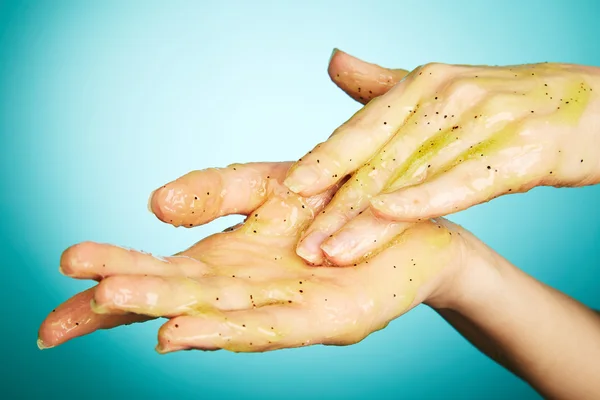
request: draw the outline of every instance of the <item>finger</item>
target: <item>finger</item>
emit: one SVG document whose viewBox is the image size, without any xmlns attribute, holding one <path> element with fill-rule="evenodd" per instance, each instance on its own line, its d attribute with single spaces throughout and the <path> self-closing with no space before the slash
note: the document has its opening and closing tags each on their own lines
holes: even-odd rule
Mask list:
<svg viewBox="0 0 600 400">
<path fill-rule="evenodd" d="M 169 276 L 199 277 L 205 275 L 208 271 L 208 266 L 200 261 L 182 256 L 159 258 L 149 254 L 112 245 L 89 242 L 85 242 L 70 247 L 62 254 L 60 264 L 60 272 L 70 277 L 78 279 L 100 279 L 117 274 Z"/>
<path fill-rule="evenodd" d="M 420 141 L 415 139 L 412 143 L 408 143 L 410 136 L 418 136 L 417 126 L 410 132 L 397 139 L 397 143 L 389 146 L 388 152 L 395 154 L 394 158 L 402 163 L 395 171 L 385 188 L 385 192 L 392 192 L 401 188 L 417 184 L 432 176 L 442 173 L 463 162 L 473 158 L 488 157 L 508 145 L 519 132 L 523 130 L 521 124 L 524 116 L 530 116 L 530 102 L 522 96 L 511 93 L 501 93 L 497 93 L 491 98 L 482 100 L 474 93 L 463 97 L 471 97 L 472 101 L 463 103 L 464 107 L 455 107 L 434 113 L 437 121 L 429 121 L 429 114 L 420 121 L 421 126 L 426 122 L 427 128 L 434 130 L 434 134 L 425 137 Z M 376 157 L 373 162 L 379 170 L 379 161 Z M 466 109 L 473 104 L 473 100 L 477 102 L 474 107 Z M 496 113 L 497 109 L 502 109 L 503 113 Z M 452 101 L 453 106 L 459 101 Z"/>
<path fill-rule="evenodd" d="M 454 89 L 450 89 L 447 98 L 441 99 L 439 95 L 432 98 L 430 102 L 425 102 L 414 116 L 414 121 L 401 127 L 395 137 L 377 154 L 368 161 L 342 189 L 340 193 L 355 192 L 354 198 L 369 199 L 385 187 L 390 191 L 406 186 L 419 183 L 433 173 L 450 168 L 449 164 L 460 162 L 472 152 L 482 150 L 489 155 L 494 143 L 486 142 L 487 138 L 497 133 L 498 138 L 505 142 L 512 137 L 510 127 L 516 132 L 516 122 L 511 125 L 514 120 L 518 120 L 524 113 L 523 97 L 504 94 L 499 94 L 490 100 L 485 100 L 486 93 L 495 88 L 495 82 L 490 82 L 478 86 L 463 84 L 459 80 Z M 348 206 L 354 202 L 352 197 L 347 200 L 338 194 L 328 207 L 343 210 L 347 219 L 353 216 Z M 498 104 L 507 104 L 506 112 L 492 119 L 487 117 Z"/>
<path fill-rule="evenodd" d="M 371 198 L 380 193 L 392 176 L 399 163 L 400 155 L 383 150 L 381 154 L 372 159 L 362 168 L 355 172 L 349 180 L 336 193 L 332 200 L 323 211 L 319 213 L 304 232 L 296 248 L 296 253 L 305 260 L 314 265 L 320 265 L 324 262 L 321 246 L 325 241 L 352 219 L 356 217 L 369 207 Z M 411 130 L 417 131 L 417 128 L 407 127 L 406 134 L 401 141 L 405 143 L 412 137 Z M 406 149 L 402 146 L 397 146 L 392 149 L 399 153 Z"/>
<path fill-rule="evenodd" d="M 146 321 L 152 318 L 144 316 L 132 314 L 106 315 L 98 315 L 91 311 L 90 307 L 90 303 L 93 298 L 96 287 L 95 287 L 79 293 L 59 306 L 50 313 L 42 323 L 39 329 L 37 345 L 41 349 L 45 349 L 57 346 L 77 337 L 83 336 L 101 329 L 110 329 L 122 325 L 126 325 L 138 322 Z"/>
<path fill-rule="evenodd" d="M 372 214 L 371 210 L 367 209 L 364 213 L 353 219 L 340 230 L 322 244 L 321 247 L 327 258 L 333 265 L 340 266 L 348 266 L 355 265 L 377 254 L 378 252 L 386 249 L 388 245 L 399 235 L 409 228 L 413 224 L 404 222 L 391 222 L 384 218 L 380 218 Z"/>
<path fill-rule="evenodd" d="M 282 182 L 291 164 L 285 161 L 277 163 L 260 163 L 234 164 L 224 168 L 213 168 L 189 173 L 172 182 L 167 184 L 153 192 L 150 199 L 150 210 L 162 221 L 177 226 L 193 227 L 204 224 L 224 215 L 237 214 L 247 215 L 263 203 L 270 192 L 272 182 Z"/>
<path fill-rule="evenodd" d="M 273 191 L 274 195 L 269 198 L 266 203 L 256 210 L 247 219 L 239 232 L 263 238 L 266 236 L 287 237 L 288 238 L 293 237 L 295 241 L 299 235 L 314 218 L 317 214 L 321 213 L 339 187 L 345 181 L 341 181 L 320 194 L 306 198 L 298 195 L 292 192 L 287 188 L 282 185 L 274 185 Z"/>
<path fill-rule="evenodd" d="M 136 313 L 156 317 L 172 317 L 186 314 L 191 315 L 201 313 L 211 309 L 224 311 L 250 309 L 270 304 L 286 304 L 294 300 L 298 301 L 299 292 L 291 290 L 299 284 L 295 279 L 292 286 L 292 282 L 278 281 L 276 285 L 267 283 L 253 282 L 244 279 L 225 277 L 215 277 L 205 278 L 198 281 L 192 279 L 179 277 L 135 276 L 121 275 L 105 279 L 99 284 L 94 296 L 93 311 L 102 314 L 120 311 Z"/>
<path fill-rule="evenodd" d="M 262 352 L 276 349 L 298 347 L 318 343 L 309 339 L 313 337 L 319 337 L 324 324 L 303 309 L 283 306 L 270 306 L 253 310 L 193 316 L 183 316 L 172 319 L 161 327 L 159 334 L 158 352 L 165 353 L 188 349 L 211 350 L 223 349 L 235 352 Z"/>
<path fill-rule="evenodd" d="M 304 196 L 308 196 L 321 192 L 364 164 L 388 141 L 419 107 L 420 101 L 431 94 L 439 81 L 444 77 L 444 73 L 419 80 L 420 84 L 412 84 L 423 71 L 416 69 L 384 95 L 376 98 L 370 102 L 347 122 L 337 129 L 327 141 L 318 145 L 310 152 L 292 166 L 284 183 L 291 190 Z"/>
<path fill-rule="evenodd" d="M 437 114 L 432 107 L 428 106 L 416 113 L 415 118 L 421 121 L 428 118 L 434 120 L 434 125 L 423 127 L 417 124 L 409 124 L 402 127 L 399 134 L 366 164 L 353 174 L 346 184 L 339 190 L 323 212 L 319 214 L 304 233 L 298 244 L 296 251 L 298 255 L 310 263 L 320 265 L 323 261 L 321 246 L 325 240 L 331 236 L 348 222 L 369 207 L 371 198 L 379 194 L 398 171 L 408 171 L 408 168 L 401 169 L 404 163 L 423 163 L 423 159 L 432 151 L 429 145 L 421 144 L 430 136 L 440 136 L 441 140 L 445 140 L 438 125 L 446 124 L 445 119 Z M 410 157 L 413 152 L 418 154 L 420 158 Z"/>
<path fill-rule="evenodd" d="M 366 62 L 335 48 L 329 62 L 328 73 L 333 82 L 353 99 L 363 104 L 367 103 L 372 99 L 386 93 L 397 83 L 408 74 L 408 71 L 401 69 L 390 69 L 382 67 L 378 65 Z"/>
<path fill-rule="evenodd" d="M 417 184 L 433 174 L 445 170 L 479 152 L 488 154 L 500 143 L 512 137 L 509 122 L 520 117 L 524 111 L 522 96 L 505 95 L 500 94 L 492 100 L 480 102 L 481 99 L 496 82 L 487 82 L 483 85 L 478 86 L 458 84 L 442 105 L 438 104 L 439 96 L 434 96 L 433 101 L 423 105 L 413 117 L 414 121 L 401 127 L 395 137 L 377 154 L 355 173 L 349 181 L 336 194 L 323 213 L 320 214 L 305 232 L 297 247 L 297 254 L 308 262 L 315 264 L 322 263 L 321 246 L 323 242 L 369 206 L 370 199 L 378 194 L 387 186 L 396 189 L 406 186 Z M 507 112 L 493 120 L 481 117 L 489 115 L 488 110 L 493 110 L 499 101 L 504 101 L 507 105 Z M 496 136 L 502 140 L 486 141 L 488 137 L 494 135 L 497 130 L 501 130 Z"/>
<path fill-rule="evenodd" d="M 456 166 L 449 171 L 419 185 L 410 187 L 394 192 L 378 196 L 371 201 L 371 206 L 375 214 L 397 221 L 414 221 L 442 216 L 460 211 L 480 203 L 488 201 L 504 193 L 524 192 L 534 187 L 541 178 L 541 171 L 536 171 L 536 164 L 543 165 L 542 152 L 538 149 L 532 149 L 525 146 L 516 146 L 485 160 L 470 160 Z M 522 175 L 523 170 L 533 171 L 527 176 Z"/>
</svg>

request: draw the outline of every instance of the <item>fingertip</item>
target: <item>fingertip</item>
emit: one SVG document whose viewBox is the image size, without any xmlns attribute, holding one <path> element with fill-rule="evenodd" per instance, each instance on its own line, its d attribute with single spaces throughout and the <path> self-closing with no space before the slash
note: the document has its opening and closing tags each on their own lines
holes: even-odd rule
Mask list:
<svg viewBox="0 0 600 400">
<path fill-rule="evenodd" d="M 182 350 L 186 350 L 192 348 L 186 344 L 185 334 L 180 334 L 190 317 L 180 316 L 171 319 L 161 326 L 158 333 L 158 343 L 155 349 L 159 354 L 166 354 Z"/>
<path fill-rule="evenodd" d="M 300 161 L 297 166 L 290 171 L 283 183 L 289 190 L 303 197 L 310 197 L 318 194 L 324 190 L 321 180 L 322 171 L 314 165 Z"/>
<path fill-rule="evenodd" d="M 343 57 L 346 53 L 338 49 L 339 48 L 334 48 L 331 54 L 328 64 L 328 74 L 333 81 L 339 78 L 339 74 L 348 71 L 344 71 L 344 65 L 343 61 L 344 57 Z"/>
<path fill-rule="evenodd" d="M 147 207 L 149 212 L 153 214 L 160 220 L 164 222 L 164 215 L 160 206 L 160 204 L 157 196 L 156 195 L 158 191 L 164 188 L 164 185 L 163 187 L 156 189 L 152 191 L 148 199 L 148 202 Z"/>
<path fill-rule="evenodd" d="M 90 308 L 94 313 L 99 314 L 105 314 L 108 310 L 108 306 L 112 301 L 113 293 L 112 284 L 113 278 L 106 278 L 98 284 L 95 292 L 93 297 L 90 302 Z"/>
<path fill-rule="evenodd" d="M 98 304 L 98 302 L 94 299 L 93 298 L 90 302 L 90 309 L 94 314 L 98 314 L 100 315 L 104 314 L 108 314 L 109 312 L 108 308 L 102 305 Z"/>
<path fill-rule="evenodd" d="M 60 274 L 67 276 L 72 272 L 72 265 L 77 262 L 77 245 L 73 245 L 66 249 L 61 255 L 58 269 Z"/>
<path fill-rule="evenodd" d="M 90 310 L 96 314 L 113 314 L 126 313 L 118 308 L 122 307 L 126 307 L 133 295 L 132 291 L 127 287 L 128 277 L 124 276 L 113 276 L 102 280 L 98 285 L 96 289 L 93 297 L 90 303 Z"/>
<path fill-rule="evenodd" d="M 93 326 L 96 321 L 89 311 L 88 304 L 93 295 L 94 287 L 74 296 L 54 309 L 49 313 L 41 324 L 38 331 L 37 345 L 40 350 L 56 347 L 76 337 L 84 335 L 91 332 L 90 325 Z"/>
<path fill-rule="evenodd" d="M 368 65 L 370 64 L 348 53 L 337 48 L 334 48 L 329 61 L 328 73 L 333 80 L 343 77 L 339 75 L 347 76 L 352 73 L 357 69 L 357 65 L 365 64 Z"/>
<path fill-rule="evenodd" d="M 330 65 L 331 61 L 339 51 L 339 49 L 337 48 L 333 48 L 332 52 L 329 59 L 329 63 Z"/>
<path fill-rule="evenodd" d="M 170 353 L 174 351 L 175 351 L 175 347 L 172 345 L 171 340 L 168 334 L 162 333 L 163 331 L 164 325 L 160 328 L 158 336 L 158 342 L 155 348 L 155 350 L 157 353 L 162 355 Z"/>
<path fill-rule="evenodd" d="M 349 252 L 341 250 L 344 246 L 335 236 L 330 238 L 323 243 L 320 248 L 323 253 L 325 257 L 329 262 L 330 266 L 341 266 L 339 267 L 349 266 L 353 264 L 355 260 L 354 259 L 355 257 Z"/>
<path fill-rule="evenodd" d="M 93 263 L 89 260 L 93 260 L 94 253 L 98 248 L 99 244 L 97 243 L 87 241 L 85 242 L 79 243 L 68 248 L 62 253 L 58 269 L 61 274 L 70 277 L 76 277 L 81 275 L 85 271 L 93 268 Z"/>
<path fill-rule="evenodd" d="M 186 187 L 175 181 L 163 186 L 152 193 L 150 200 L 150 208 L 152 213 L 161 221 L 176 226 L 183 226 L 183 220 L 193 202 L 192 200 L 193 196 L 188 192 Z"/>
<path fill-rule="evenodd" d="M 407 207 L 407 199 L 403 196 L 397 196 L 397 192 L 392 194 L 382 194 L 371 199 L 370 202 L 370 212 L 377 218 L 386 219 L 396 221 L 404 221 L 403 216 L 406 215 Z"/>
<path fill-rule="evenodd" d="M 38 331 L 37 346 L 41 350 L 52 348 L 57 346 L 58 340 L 58 336 L 52 328 L 52 326 L 45 320 L 40 327 Z"/>
<path fill-rule="evenodd" d="M 169 349 L 160 343 L 159 343 L 155 346 L 155 350 L 158 354 L 163 355 L 167 354 L 171 352 Z"/>
<path fill-rule="evenodd" d="M 396 193 L 388 195 L 381 195 L 371 200 L 370 207 L 371 212 L 375 217 L 393 222 L 401 222 L 412 223 L 424 221 L 428 219 L 442 216 L 431 212 L 433 211 L 427 204 L 418 199 L 411 198 L 410 196 L 405 196 L 404 192 L 401 194 Z"/>
<path fill-rule="evenodd" d="M 151 192 L 148 198 L 147 207 L 148 211 L 153 214 L 155 214 L 155 213 L 153 209 L 153 201 L 155 192 L 160 189 L 156 189 Z"/>
<path fill-rule="evenodd" d="M 40 326 L 38 333 L 38 346 L 41 350 L 59 346 L 75 338 L 90 334 L 99 329 L 108 329 L 123 325 L 146 321 L 150 319 L 146 316 L 127 314 L 113 313 L 106 315 L 96 315 L 90 308 L 90 304 L 93 298 L 96 286 L 74 296 L 53 310 L 44 320 Z"/>
<path fill-rule="evenodd" d="M 320 247 L 323 242 L 328 236 L 325 232 L 316 231 L 309 234 L 301 240 L 299 242 L 296 248 L 296 254 L 307 262 L 312 265 L 322 265 L 324 260 L 322 251 Z"/>
<path fill-rule="evenodd" d="M 37 342 L 37 346 L 39 350 L 43 350 L 48 349 L 55 347 L 55 346 L 48 345 L 39 337 L 38 336 Z"/>
<path fill-rule="evenodd" d="M 389 69 L 366 61 L 339 50 L 333 52 L 328 68 L 328 74 L 334 83 L 356 101 L 365 104 L 374 98 L 378 97 L 386 93 L 408 73 L 405 69 Z"/>
</svg>

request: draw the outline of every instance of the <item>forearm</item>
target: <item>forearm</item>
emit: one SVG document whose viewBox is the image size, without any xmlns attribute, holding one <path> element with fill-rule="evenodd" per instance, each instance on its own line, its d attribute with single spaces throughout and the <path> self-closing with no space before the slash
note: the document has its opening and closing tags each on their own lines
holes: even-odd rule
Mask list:
<svg viewBox="0 0 600 400">
<path fill-rule="evenodd" d="M 479 260 L 481 264 L 491 263 L 492 267 L 477 265 L 470 267 L 470 276 L 466 279 L 463 294 L 449 308 L 437 309 L 440 314 L 471 342 L 489 356 L 525 380 L 545 397 L 556 399 L 600 399 L 600 381 L 597 376 L 600 369 L 600 315 L 580 303 L 532 278 L 489 250 L 489 257 Z"/>
</svg>

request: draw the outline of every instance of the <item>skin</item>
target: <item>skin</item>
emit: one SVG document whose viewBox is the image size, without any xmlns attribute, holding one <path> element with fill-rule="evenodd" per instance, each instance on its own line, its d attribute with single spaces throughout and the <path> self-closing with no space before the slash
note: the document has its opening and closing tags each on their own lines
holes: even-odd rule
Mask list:
<svg viewBox="0 0 600 400">
<path fill-rule="evenodd" d="M 238 352 L 263 351 L 316 344 L 345 345 L 355 343 L 427 299 L 434 299 L 445 277 L 459 268 L 465 251 L 460 228 L 444 220 L 426 222 L 418 225 L 406 224 L 406 231 L 381 253 L 348 269 L 310 268 L 294 251 L 301 232 L 329 201 L 336 188 L 310 198 L 302 198 L 285 188 L 282 182 L 291 163 L 257 163 L 193 172 L 153 192 L 149 207 L 162 220 L 177 226 L 199 225 L 226 214 L 241 213 L 248 216 L 245 222 L 227 231 L 207 237 L 188 249 L 172 257 L 158 258 L 151 255 L 110 245 L 87 242 L 68 248 L 61 257 L 60 271 L 68 277 L 100 281 L 97 286 L 75 296 L 51 312 L 40 328 L 38 345 L 42 348 L 53 347 L 73 338 L 101 329 L 158 317 L 172 318 L 160 329 L 158 350 L 162 353 L 191 348 L 204 350 L 225 349 Z"/>
<path fill-rule="evenodd" d="M 100 284 L 75 296 L 50 313 L 40 328 L 38 344 L 43 349 L 98 330 L 160 317 L 170 318 L 159 330 L 157 352 L 165 353 L 189 349 L 213 350 L 222 349 L 238 352 L 257 352 L 316 344 L 345 345 L 356 343 L 420 303 L 431 306 L 478 348 L 528 382 L 544 397 L 560 399 L 594 399 L 600 397 L 600 384 L 595 377 L 600 365 L 600 316 L 585 306 L 524 274 L 463 229 L 443 219 L 405 225 L 403 233 L 378 254 L 352 268 L 310 268 L 293 250 L 303 228 L 320 212 L 333 195 L 332 191 L 306 199 L 289 192 L 281 183 L 291 163 L 262 163 L 193 172 L 157 190 L 150 200 L 150 208 L 162 221 L 183 226 L 199 224 L 232 212 L 243 212 L 249 215 L 244 223 L 222 233 L 209 236 L 176 256 L 160 259 L 147 254 L 103 244 L 81 243 L 66 250 L 61 259 L 61 271 L 72 278 L 97 280 Z"/>
<path fill-rule="evenodd" d="M 361 253 L 368 255 L 395 235 L 382 229 L 377 242 L 361 236 L 356 227 L 367 214 L 377 216 L 384 227 L 390 222 L 416 222 L 456 212 L 505 194 L 525 192 L 536 186 L 580 186 L 600 183 L 600 159 L 598 153 L 600 138 L 600 69 L 576 65 L 550 63 L 500 67 L 427 64 L 402 77 L 402 70 L 390 70 L 363 62 L 338 50 L 330 61 L 329 74 L 333 81 L 354 98 L 368 104 L 334 132 L 327 141 L 318 145 L 293 166 L 284 183 L 294 192 L 309 197 L 347 179 L 325 210 L 303 234 L 296 253 L 312 264 L 350 265 Z"/>
</svg>

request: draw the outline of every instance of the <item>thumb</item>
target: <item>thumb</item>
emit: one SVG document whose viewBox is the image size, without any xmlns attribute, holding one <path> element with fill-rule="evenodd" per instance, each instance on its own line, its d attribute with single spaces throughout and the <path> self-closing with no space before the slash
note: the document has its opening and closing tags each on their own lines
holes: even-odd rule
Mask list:
<svg viewBox="0 0 600 400">
<path fill-rule="evenodd" d="M 177 226 L 193 227 L 205 224 L 217 218 L 227 215 L 236 214 L 247 215 L 266 201 L 272 189 L 285 178 L 286 173 L 291 164 L 286 162 L 266 163 L 233 164 L 225 168 L 214 168 L 191 172 L 155 190 L 150 197 L 149 208 L 161 221 Z"/>
<path fill-rule="evenodd" d="M 335 48 L 329 61 L 328 74 L 334 83 L 356 101 L 365 104 L 374 98 L 383 95 L 405 76 L 409 73 L 402 69 L 390 69 L 382 67 L 378 65 L 366 62 Z"/>
</svg>

